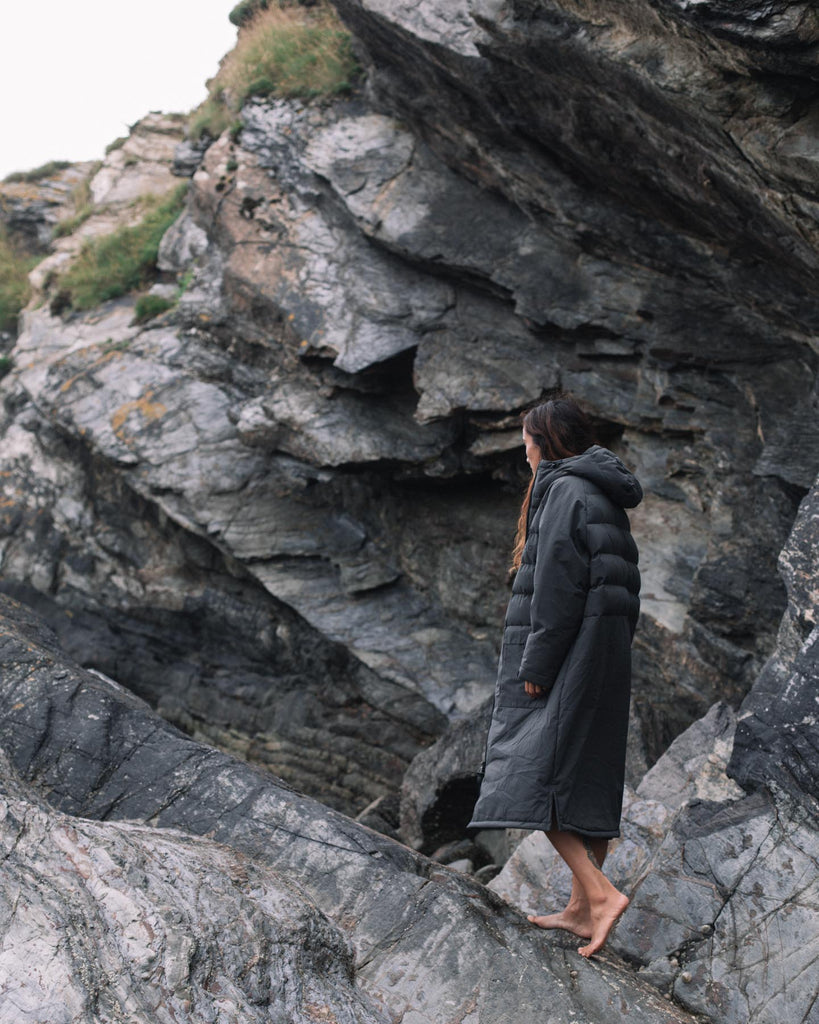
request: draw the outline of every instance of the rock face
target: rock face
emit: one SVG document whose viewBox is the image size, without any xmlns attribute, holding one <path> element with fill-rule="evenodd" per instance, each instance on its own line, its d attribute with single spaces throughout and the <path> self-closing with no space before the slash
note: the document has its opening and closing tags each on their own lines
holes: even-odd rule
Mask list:
<svg viewBox="0 0 819 1024">
<path fill-rule="evenodd" d="M 71 210 L 73 194 L 96 169 L 92 161 L 70 165 L 33 181 L 0 182 L 0 222 L 12 238 L 26 250 L 35 253 L 46 253 L 51 242 L 56 224 Z"/>
<path fill-rule="evenodd" d="M 806 872 L 815 852 L 816 511 L 817 441 L 817 13 L 806 3 L 568 0 L 336 0 L 368 75 L 362 89 L 328 102 L 250 101 L 240 130 L 197 153 L 174 118 L 151 114 L 90 179 L 91 215 L 39 265 L 1 396 L 0 587 L 47 618 L 70 658 L 15 606 L 6 605 L 1 742 L 18 772 L 61 813 L 184 830 L 228 844 L 231 855 L 169 835 L 167 842 L 231 874 L 231 857 L 246 853 L 298 883 L 354 944 L 357 980 L 376 1005 L 357 1004 L 345 978 L 343 943 L 327 927 L 342 1012 L 418 1021 L 503 1021 L 510 989 L 542 1017 L 599 1021 L 616 1005 L 657 1024 L 701 1012 L 717 1021 L 810 1021 L 815 897 Z M 640 981 L 619 966 L 579 963 L 567 938 L 542 936 L 480 888 L 310 800 L 392 826 L 404 778 L 403 838 L 432 853 L 446 820 L 467 812 L 484 710 L 494 678 L 511 540 L 525 480 L 518 412 L 559 386 L 574 391 L 607 443 L 639 474 L 647 499 L 631 517 L 642 558 L 644 610 L 635 642 L 634 712 L 625 835 L 609 866 L 634 897 L 612 947 L 643 967 Z M 186 210 L 161 243 L 157 286 L 176 306 L 141 324 L 128 296 L 81 315 L 60 311 L 58 276 L 84 242 L 139 217 L 133 198 L 192 177 Z M 525 841 L 496 886 L 518 903 L 563 885 L 534 839 Z M 28 790 L 19 796 L 49 858 L 50 814 Z M 214 949 L 215 971 L 241 990 L 242 965 Z M 42 245 L 55 214 L 33 203 L 28 223 Z M 194 963 L 186 977 L 201 1015 L 212 1008 Z M 245 915 L 251 898 L 237 881 L 224 898 Z M 102 830 L 92 840 L 115 852 L 126 833 Z M 266 939 L 248 923 L 250 942 L 288 942 L 286 927 Z M 642 982 L 659 985 L 679 1003 L 659 999 Z M 142 855 L 161 838 L 142 830 Z"/>
<path fill-rule="evenodd" d="M 185 737 L 111 680 L 89 673 L 62 656 L 52 636 L 22 607 L 0 597 L 0 656 L 3 662 L 0 743 L 28 785 L 22 794 L 12 789 L 2 830 L 5 845 L 21 842 L 3 884 L 25 864 L 20 883 L 38 912 L 11 925 L 39 951 L 67 939 L 57 924 L 70 899 L 72 949 L 63 946 L 42 970 L 16 973 L 20 1003 L 27 1008 L 43 997 L 114 1022 L 118 1006 L 133 1011 L 135 1020 L 200 1021 L 218 1008 L 239 1022 L 267 1019 L 385 1022 L 400 1019 L 432 1024 L 509 1020 L 509 993 L 515 990 L 515 1012 L 530 1011 L 549 1024 L 573 1019 L 593 1024 L 613 1006 L 625 1006 L 638 1024 L 693 1024 L 694 1018 L 666 1001 L 615 958 L 588 963 L 561 942 L 539 933 L 481 886 L 289 790 L 271 776 Z M 58 887 L 43 888 L 58 858 L 62 866 Z M 0 993 L 0 1015 L 19 1005 Z M 62 812 L 46 812 L 29 787 Z"/>
<path fill-rule="evenodd" d="M 228 1019 L 239 1024 L 276 1019 L 302 1024 L 331 1019 L 348 1024 L 378 1024 L 382 1019 L 354 987 L 350 942 L 291 881 L 229 848 L 170 829 L 154 829 L 134 824 L 90 822 L 50 810 L 18 783 L 4 758 L 1 839 L 4 856 L 1 886 L 4 944 L 0 1020 L 63 1023 L 81 1020 L 159 1022 Z"/>
<path fill-rule="evenodd" d="M 629 778 L 633 785 L 674 736 L 718 699 L 739 702 L 772 648 L 785 598 L 773 567 L 802 495 L 817 471 L 815 377 L 811 187 L 792 154 L 810 137 L 810 122 L 791 116 L 787 146 L 781 125 L 805 87 L 805 60 L 788 19 L 766 22 L 768 43 L 782 31 L 777 82 L 762 78 L 752 27 L 711 30 L 705 11 L 598 3 L 414 6 L 340 1 L 370 70 L 368 95 L 318 106 L 280 100 L 246 107 L 238 142 L 226 136 L 209 148 L 193 178 L 189 210 L 163 244 L 160 264 L 167 276 L 195 272 L 176 312 L 143 328 L 133 325 L 127 302 L 65 321 L 42 308 L 28 313 L 6 390 L 12 417 L 37 415 L 123 494 L 204 544 L 301 620 L 359 674 L 430 708 L 416 741 L 425 743 L 441 729 L 429 717 L 466 715 L 486 698 L 494 675 L 507 553 L 523 483 L 516 411 L 556 385 L 572 388 L 595 419 L 602 437 L 636 467 L 649 496 L 633 518 L 644 570 L 644 613 L 635 648 L 635 716 Z M 151 181 L 171 182 L 174 120 L 151 114 L 90 183 L 93 195 L 111 209 Z M 16 550 L 12 528 L 5 576 L 17 593 L 43 592 L 60 608 L 90 611 L 81 555 L 68 567 L 55 540 L 47 584 Z M 142 631 L 145 604 L 130 586 L 119 592 L 117 617 L 100 602 L 94 611 L 101 634 Z M 176 674 L 164 705 L 195 728 L 203 718 L 187 680 Z M 36 272 L 41 293 L 77 247 L 72 235 Z M 246 727 L 229 718 L 220 727 L 233 750 L 248 746 Z M 224 688 L 216 665 L 197 674 L 214 705 Z M 67 524 L 79 549 L 95 547 L 89 522 Z M 158 688 L 135 666 L 128 683 L 148 696 Z M 175 631 L 151 655 L 170 669 Z M 104 231 L 112 213 L 98 212 L 79 231 Z M 379 794 L 361 784 L 352 805 L 356 811 Z M 188 605 L 184 632 L 196 634 L 196 612 Z M 28 499 L 16 492 L 11 503 L 25 519 Z M 181 572 L 202 572 L 176 549 Z"/>
<path fill-rule="evenodd" d="M 675 741 L 625 804 L 623 834 L 606 863 L 607 873 L 633 900 L 612 938 L 612 948 L 643 967 L 642 974 L 673 995 L 689 1009 L 726 1024 L 776 1024 L 779 1020 L 814 1021 L 817 1017 L 815 978 L 819 954 L 816 929 L 819 895 L 814 866 L 817 855 L 817 806 L 815 784 L 815 721 L 808 700 L 815 706 L 816 650 L 815 631 L 806 627 L 814 618 L 819 528 L 816 486 L 805 499 L 780 563 L 790 599 L 777 649 L 744 702 L 737 722 L 729 709 L 719 705 Z M 490 887 L 529 912 L 567 899 L 569 879 L 542 835 L 533 835 L 522 843 Z"/>
<path fill-rule="evenodd" d="M 341 647 L 326 640 L 205 540 L 184 531 L 133 492 L 101 458 L 91 458 L 44 421 L 21 395 L 21 405 L 4 423 L 2 540 L 5 577 L 0 586 L 45 613 L 73 656 L 129 686 L 182 728 L 271 769 L 294 785 L 346 811 L 358 811 L 385 791 L 397 790 L 410 759 L 444 728 L 445 717 L 422 698 L 377 676 Z M 113 330 L 111 318 L 105 319 L 102 331 Z"/>
</svg>

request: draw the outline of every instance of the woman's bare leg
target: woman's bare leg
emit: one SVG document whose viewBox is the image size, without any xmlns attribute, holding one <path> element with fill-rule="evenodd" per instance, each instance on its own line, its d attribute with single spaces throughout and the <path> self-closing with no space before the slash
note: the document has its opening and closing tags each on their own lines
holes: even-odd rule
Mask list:
<svg viewBox="0 0 819 1024">
<path fill-rule="evenodd" d="M 547 837 L 571 871 L 585 898 L 588 908 L 590 928 L 585 927 L 584 932 L 589 932 L 590 943 L 577 951 L 588 957 L 602 948 L 613 926 L 629 904 L 628 898 L 617 890 L 600 870 L 591 841 L 583 839 L 575 833 L 554 830 L 546 833 Z"/>
<path fill-rule="evenodd" d="M 592 923 L 589 903 L 584 890 L 576 876 L 572 872 L 572 891 L 567 906 L 559 913 L 539 916 L 529 915 L 527 920 L 545 929 L 566 929 L 582 938 L 590 939 L 592 935 Z M 585 839 L 584 842 L 590 847 L 598 866 L 602 867 L 608 851 L 608 839 Z"/>
</svg>

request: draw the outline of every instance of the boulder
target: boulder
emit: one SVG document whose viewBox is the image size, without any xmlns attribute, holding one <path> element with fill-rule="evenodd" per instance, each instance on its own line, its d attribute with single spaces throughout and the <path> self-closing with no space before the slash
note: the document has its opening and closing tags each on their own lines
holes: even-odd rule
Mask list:
<svg viewBox="0 0 819 1024">
<path fill-rule="evenodd" d="M 404 776 L 401 791 L 401 836 L 409 845 L 429 854 L 442 844 L 462 841 L 479 791 L 478 773 L 483 760 L 491 708 L 490 700 L 476 712 L 456 723 L 433 745 L 417 755 Z"/>
</svg>

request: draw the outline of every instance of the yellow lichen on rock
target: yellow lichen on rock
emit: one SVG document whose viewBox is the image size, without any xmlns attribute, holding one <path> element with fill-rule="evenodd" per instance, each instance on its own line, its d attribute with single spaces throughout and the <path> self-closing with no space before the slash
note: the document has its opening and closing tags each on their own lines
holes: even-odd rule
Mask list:
<svg viewBox="0 0 819 1024">
<path fill-rule="evenodd" d="M 120 440 L 124 440 L 124 426 L 129 416 L 134 412 L 138 412 L 146 423 L 161 419 L 167 413 L 167 408 L 163 403 L 153 401 L 154 391 L 150 389 L 138 399 L 124 403 L 113 415 L 110 422 L 113 431 Z"/>
</svg>

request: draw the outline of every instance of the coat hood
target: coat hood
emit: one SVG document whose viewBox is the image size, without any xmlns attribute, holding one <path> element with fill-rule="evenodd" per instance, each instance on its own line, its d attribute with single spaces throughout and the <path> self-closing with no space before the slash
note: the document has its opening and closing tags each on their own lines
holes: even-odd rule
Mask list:
<svg viewBox="0 0 819 1024">
<path fill-rule="evenodd" d="M 624 508 L 634 508 L 641 502 L 643 495 L 641 486 L 636 478 L 616 455 L 607 449 L 594 444 L 581 454 L 552 462 L 543 460 L 538 464 L 531 499 L 531 508 L 536 508 L 552 483 L 560 476 L 573 475 L 585 478 L 592 482 L 616 504 Z"/>
</svg>

